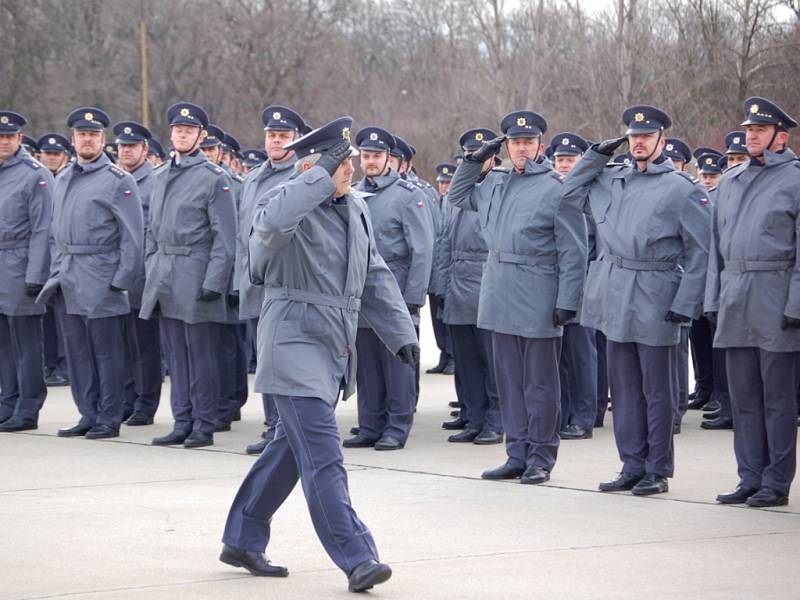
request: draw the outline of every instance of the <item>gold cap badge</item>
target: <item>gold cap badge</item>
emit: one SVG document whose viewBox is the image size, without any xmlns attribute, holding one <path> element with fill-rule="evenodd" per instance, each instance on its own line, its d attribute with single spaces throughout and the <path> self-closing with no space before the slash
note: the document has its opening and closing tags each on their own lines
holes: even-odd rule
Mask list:
<svg viewBox="0 0 800 600">
<path fill-rule="evenodd" d="M 190 112 L 188 108 L 182 108 L 180 111 L 180 115 L 184 117 L 188 117 L 190 116 Z"/>
<path fill-rule="evenodd" d="M 526 126 L 527 124 L 526 118 L 524 117 L 519 117 L 516 122 L 518 126 Z"/>
<path fill-rule="evenodd" d="M 483 141 L 484 139 L 484 134 L 481 132 L 477 132 L 475 135 L 475 140 L 478 141 Z"/>
<path fill-rule="evenodd" d="M 0 117 L 0 123 L 4 124 L 8 124 L 9 123 L 9 119 L 8 116 L 2 115 L 4 116 Z"/>
<path fill-rule="evenodd" d="M 342 129 L 342 138 L 345 140 L 350 141 L 350 128 L 346 127 Z"/>
<path fill-rule="evenodd" d="M 378 135 L 377 133 L 373 132 L 371 134 L 370 132 L 369 139 L 372 141 L 377 141 L 379 136 Z"/>
<path fill-rule="evenodd" d="M 634 121 L 638 123 L 644 122 L 645 118 L 644 113 L 640 112 L 639 112 L 634 115 Z"/>
<path fill-rule="evenodd" d="M 280 120 L 282 117 L 281 113 L 277 111 L 272 113 L 272 118 L 276 120 Z"/>
<path fill-rule="evenodd" d="M 754 103 L 750 107 L 750 113 L 755 114 L 759 112 L 759 105 Z"/>
<path fill-rule="evenodd" d="M 94 120 L 94 116 L 93 113 L 89 112 L 88 112 L 84 114 L 84 118 L 86 121 L 90 121 L 90 122 Z"/>
</svg>

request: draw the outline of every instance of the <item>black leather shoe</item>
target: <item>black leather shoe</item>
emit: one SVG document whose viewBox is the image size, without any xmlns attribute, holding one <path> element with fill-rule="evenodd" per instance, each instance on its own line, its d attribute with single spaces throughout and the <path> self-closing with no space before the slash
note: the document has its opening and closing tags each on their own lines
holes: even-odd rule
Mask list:
<svg viewBox="0 0 800 600">
<path fill-rule="evenodd" d="M 12 432 L 32 430 L 36 430 L 38 427 L 37 422 L 31 419 L 28 419 L 17 416 L 13 416 L 0 424 L 0 432 Z"/>
<path fill-rule="evenodd" d="M 232 421 L 236 422 L 241 421 L 241 409 L 237 408 L 234 412 L 232 416 Z"/>
<path fill-rule="evenodd" d="M 642 496 L 658 494 L 668 492 L 668 482 L 666 478 L 648 472 L 633 488 L 632 491 L 633 495 Z"/>
<path fill-rule="evenodd" d="M 231 431 L 231 424 L 229 423 L 218 423 L 215 428 L 215 432 L 224 432 Z"/>
<path fill-rule="evenodd" d="M 788 495 L 785 495 L 769 487 L 763 487 L 746 500 L 746 504 L 751 507 L 770 507 L 783 506 L 788 504 Z"/>
<path fill-rule="evenodd" d="M 713 420 L 717 419 L 721 417 L 721 410 L 716 410 L 712 411 L 703 413 L 702 418 L 702 419 L 707 420 Z"/>
<path fill-rule="evenodd" d="M 231 566 L 244 568 L 252 574 L 257 576 L 276 577 L 287 577 L 289 573 L 287 567 L 272 564 L 267 558 L 264 553 L 252 551 L 245 551 L 239 550 L 227 545 L 223 545 L 222 551 L 219 557 L 220 561 Z"/>
<path fill-rule="evenodd" d="M 711 399 L 711 395 L 703 395 L 695 394 L 695 398 L 692 398 L 690 393 L 690 401 L 687 407 L 690 410 L 698 410 L 703 408 Z"/>
<path fill-rule="evenodd" d="M 642 478 L 642 476 L 622 472 L 616 479 L 600 483 L 598 487 L 599 490 L 605 492 L 614 492 L 631 490 Z"/>
<path fill-rule="evenodd" d="M 485 471 L 481 475 L 482 479 L 491 480 L 496 480 L 515 479 L 521 477 L 525 470 L 523 467 L 512 467 L 507 463 L 505 463 L 497 468 Z"/>
<path fill-rule="evenodd" d="M 564 429 L 559 432 L 560 438 L 564 440 L 569 440 L 592 439 L 592 430 L 586 430 L 574 424 L 568 424 Z"/>
<path fill-rule="evenodd" d="M 520 484 L 540 484 L 550 480 L 550 472 L 538 466 L 528 466 L 520 478 Z"/>
<path fill-rule="evenodd" d="M 152 445 L 162 446 L 171 445 L 179 445 L 184 443 L 188 436 L 188 432 L 174 430 L 165 436 L 163 436 L 154 438 L 151 442 Z"/>
<path fill-rule="evenodd" d="M 426 374 L 439 374 L 443 373 L 444 365 L 441 361 L 439 364 L 434 367 L 430 368 L 426 370 Z"/>
<path fill-rule="evenodd" d="M 447 375 L 453 375 L 455 371 L 454 366 L 454 362 L 455 361 L 451 360 L 445 366 L 442 371 L 442 374 Z"/>
<path fill-rule="evenodd" d="M 723 417 L 721 416 L 717 418 L 712 420 L 708 420 L 701 423 L 701 428 L 709 430 L 729 430 L 733 429 L 733 422 L 732 418 L 728 417 Z"/>
<path fill-rule="evenodd" d="M 369 437 L 364 434 L 359 433 L 359 434 L 351 438 L 347 439 L 343 441 L 343 447 L 348 448 L 363 448 L 374 447 L 378 440 Z"/>
<path fill-rule="evenodd" d="M 455 420 L 442 423 L 442 428 L 446 430 L 463 430 L 466 428 L 467 422 L 466 420 L 459 416 Z"/>
<path fill-rule="evenodd" d="M 119 430 L 106 425 L 97 425 L 90 429 L 85 435 L 85 439 L 105 439 L 119 437 Z"/>
<path fill-rule="evenodd" d="M 263 438 L 255 443 L 251 444 L 246 447 L 246 453 L 249 455 L 260 455 L 269 443 L 269 440 L 263 439 Z"/>
<path fill-rule="evenodd" d="M 713 399 L 706 404 L 706 405 L 703 410 L 707 413 L 710 412 L 718 411 L 720 409 L 720 405 L 718 401 Z"/>
<path fill-rule="evenodd" d="M 13 415 L 8 415 L 4 416 L 0 416 L 0 424 L 2 424 L 9 420 Z"/>
<path fill-rule="evenodd" d="M 452 408 L 457 409 L 461 408 L 461 403 L 457 401 L 452 401 L 448 402 L 448 407 Z"/>
<path fill-rule="evenodd" d="M 133 415 L 135 411 L 134 410 L 133 408 L 128 408 L 126 407 L 123 412 L 122 418 L 122 422 L 124 422 Z"/>
<path fill-rule="evenodd" d="M 360 432 L 360 427 L 358 426 L 353 426 L 355 427 L 351 427 L 350 432 L 351 435 L 358 435 Z"/>
<path fill-rule="evenodd" d="M 472 429 L 468 428 L 463 431 L 459 433 L 448 436 L 448 442 L 459 443 L 472 443 L 477 437 L 481 433 L 476 429 Z"/>
<path fill-rule="evenodd" d="M 748 499 L 759 491 L 758 488 L 742 486 L 740 483 L 734 491 L 728 493 L 720 494 L 716 497 L 716 502 L 723 504 L 744 504 Z"/>
<path fill-rule="evenodd" d="M 673 424 L 673 435 L 676 435 L 681 433 L 682 425 L 680 422 L 676 422 L 674 423 Z"/>
<path fill-rule="evenodd" d="M 475 439 L 473 443 L 477 445 L 488 445 L 499 444 L 503 442 L 503 434 L 489 430 L 483 430 Z"/>
<path fill-rule="evenodd" d="M 91 427 L 87 425 L 84 425 L 80 423 L 70 428 L 59 429 L 57 433 L 57 437 L 81 437 L 86 435 L 86 433 L 90 431 Z"/>
<path fill-rule="evenodd" d="M 348 578 L 348 588 L 350 592 L 361 592 L 366 591 L 377 585 L 385 582 L 390 579 L 392 572 L 391 568 L 388 564 L 380 563 L 374 560 L 370 560 L 362 563 L 355 567 Z"/>
<path fill-rule="evenodd" d="M 136 411 L 126 420 L 125 419 L 125 424 L 129 426 L 144 426 L 153 424 L 154 420 L 153 417 L 151 417 L 142 412 Z"/>
<path fill-rule="evenodd" d="M 461 415 L 461 411 L 459 410 L 454 410 L 449 413 L 449 414 L 451 417 L 455 417 L 457 418 Z"/>
<path fill-rule="evenodd" d="M 374 449 L 380 451 L 385 451 L 398 450 L 404 448 L 404 443 L 397 439 L 391 436 L 384 436 L 374 444 Z"/>
<path fill-rule="evenodd" d="M 185 440 L 183 444 L 185 448 L 189 449 L 210 446 L 214 444 L 213 434 L 197 431 L 193 431 Z"/>
<path fill-rule="evenodd" d="M 53 372 L 44 379 L 46 387 L 55 387 L 68 386 L 70 382 L 68 378 L 55 372 Z"/>
</svg>

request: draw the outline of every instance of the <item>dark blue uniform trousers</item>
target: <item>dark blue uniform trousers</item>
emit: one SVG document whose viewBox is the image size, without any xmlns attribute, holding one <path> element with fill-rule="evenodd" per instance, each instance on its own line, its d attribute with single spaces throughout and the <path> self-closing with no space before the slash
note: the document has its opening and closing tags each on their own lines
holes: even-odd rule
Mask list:
<svg viewBox="0 0 800 600">
<path fill-rule="evenodd" d="M 759 488 L 768 487 L 787 495 L 796 470 L 797 414 L 797 391 L 800 384 L 800 352 L 775 353 L 751 347 L 726 349 L 726 361 L 734 424 L 734 447 L 740 481 L 744 486 Z"/>
<path fill-rule="evenodd" d="M 404 363 L 387 348 L 371 328 L 359 328 L 356 337 L 357 359 L 357 382 L 358 420 L 361 433 L 377 440 L 384 436 L 392 436 L 405 444 L 412 427 L 415 402 L 415 370 Z"/>
<path fill-rule="evenodd" d="M 704 316 L 692 322 L 690 335 L 691 345 L 691 352 L 695 377 L 695 392 L 702 397 L 711 397 L 715 375 L 712 351 L 712 345 L 714 334 L 712 325 Z"/>
<path fill-rule="evenodd" d="M 47 390 L 44 382 L 42 344 L 42 319 L 40 315 L 26 316 L 11 316 L 0 314 L 0 420 L 15 416 L 36 421 L 47 394 Z"/>
<path fill-rule="evenodd" d="M 171 383 L 171 405 L 176 431 L 187 432 L 196 431 L 213 434 L 217 421 L 217 402 L 220 397 L 220 362 L 218 356 L 221 324 L 208 322 L 192 324 L 169 318 L 161 317 L 161 330 Z"/>
<path fill-rule="evenodd" d="M 615 438 L 624 473 L 640 476 L 648 472 L 662 477 L 672 477 L 674 469 L 673 432 L 675 365 L 675 346 L 650 346 L 632 342 L 620 343 L 607 340 L 610 386 L 613 399 L 613 421 Z"/>
<path fill-rule="evenodd" d="M 220 361 L 220 397 L 217 407 L 217 416 L 219 424 L 230 424 L 236 411 L 246 403 L 248 382 L 247 378 L 246 331 L 244 324 L 220 324 L 220 343 L 218 356 Z"/>
<path fill-rule="evenodd" d="M 595 331 L 575 323 L 565 325 L 563 334 L 559 368 L 561 395 L 561 428 L 571 423 L 588 431 L 593 429 L 597 416 L 598 409 L 597 370 L 598 366 Z"/>
<path fill-rule="evenodd" d="M 118 430 L 122 419 L 124 407 L 124 387 L 126 342 L 125 337 L 125 316 L 120 316 L 92 319 L 83 316 L 67 314 L 64 296 L 59 291 L 53 299 L 57 318 L 66 353 L 71 391 L 81 417 L 80 424 L 86 426 L 104 425 Z"/>
<path fill-rule="evenodd" d="M 126 367 L 126 395 L 125 406 L 126 412 L 140 412 L 150 417 L 155 416 L 160 400 L 162 381 L 161 349 L 159 323 L 157 318 L 146 320 L 138 318 L 138 309 L 134 309 L 127 318 L 126 323 L 127 356 Z"/>
<path fill-rule="evenodd" d="M 456 388 L 459 400 L 464 407 L 462 415 L 469 423 L 469 427 L 481 431 L 503 432 L 501 421 L 497 388 L 495 380 L 491 333 L 474 325 L 449 325 L 452 351 L 455 358 L 455 374 L 458 384 Z"/>
<path fill-rule="evenodd" d="M 262 394 L 262 402 L 265 419 L 265 423 L 268 429 L 272 429 L 276 426 L 278 419 L 277 409 L 275 407 L 274 399 L 272 394 Z M 248 320 L 248 335 L 252 340 L 254 344 L 257 333 L 257 329 L 259 318 Z"/>
<path fill-rule="evenodd" d="M 673 347 L 674 351 L 674 370 L 673 389 L 674 393 L 673 406 L 673 420 L 675 424 L 680 424 L 684 416 L 688 409 L 688 375 L 689 345 L 690 327 L 684 326 L 680 326 L 680 340 L 678 344 Z"/>
<path fill-rule="evenodd" d="M 314 528 L 325 550 L 337 566 L 348 575 L 358 565 L 368 560 L 378 560 L 378 554 L 370 531 L 359 519 L 351 505 L 347 477 L 340 448 L 340 439 L 333 406 L 318 398 L 275 395 L 274 399 L 280 417 L 275 437 L 256 461 L 242 483 L 230 509 L 222 540 L 225 544 L 244 551 L 264 552 L 270 540 L 272 517 L 292 491 L 296 483 L 300 479 Z"/>
<path fill-rule="evenodd" d="M 44 364 L 46 368 L 66 378 L 68 375 L 65 352 L 62 339 L 59 333 L 56 321 L 55 311 L 53 305 L 48 305 L 46 313 L 42 317 L 44 356 Z"/>
<path fill-rule="evenodd" d="M 597 414 L 595 422 L 595 426 L 602 426 L 604 421 L 605 414 L 607 410 L 609 401 L 608 367 L 607 360 L 607 341 L 605 336 L 601 331 L 597 330 L 595 335 L 597 362 Z"/>
<path fill-rule="evenodd" d="M 433 330 L 437 346 L 440 351 L 440 363 L 445 364 L 454 356 L 449 326 L 444 323 L 441 317 L 444 303 L 444 298 L 433 294 L 429 294 L 430 311 Z"/>
<path fill-rule="evenodd" d="M 558 365 L 561 348 L 561 338 L 529 338 L 492 332 L 494 363 L 503 428 L 506 435 L 506 449 L 509 466 L 520 468 L 535 466 L 551 471 L 556 461 L 560 439 L 558 434 L 560 421 L 560 387 Z"/>
</svg>

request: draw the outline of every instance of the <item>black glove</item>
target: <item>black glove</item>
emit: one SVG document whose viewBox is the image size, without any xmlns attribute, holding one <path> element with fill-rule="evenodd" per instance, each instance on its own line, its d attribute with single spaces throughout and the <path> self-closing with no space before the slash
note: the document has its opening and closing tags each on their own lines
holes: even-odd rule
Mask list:
<svg viewBox="0 0 800 600">
<path fill-rule="evenodd" d="M 482 163 L 499 152 L 507 136 L 503 135 L 484 143 L 479 149 L 464 157 L 469 162 Z"/>
<path fill-rule="evenodd" d="M 198 294 L 197 299 L 202 302 L 209 302 L 217 300 L 221 297 L 220 293 L 202 288 Z"/>
<path fill-rule="evenodd" d="M 669 311 L 665 317 L 665 321 L 675 323 L 687 323 L 691 321 L 691 318 L 681 314 L 673 312 L 674 311 Z"/>
<path fill-rule="evenodd" d="M 413 304 L 406 304 L 407 308 L 410 315 L 419 315 L 420 307 L 419 305 Z"/>
<path fill-rule="evenodd" d="M 783 315 L 781 329 L 786 330 L 784 329 L 791 328 L 800 328 L 800 319 L 795 318 L 787 316 L 788 315 Z"/>
<path fill-rule="evenodd" d="M 627 141 L 627 136 L 621 136 L 621 137 L 600 142 L 593 148 L 597 152 L 611 157 L 619 147 Z"/>
<path fill-rule="evenodd" d="M 25 292 L 26 296 L 31 297 L 37 297 L 43 288 L 43 285 L 39 284 L 35 284 L 25 283 Z"/>
<path fill-rule="evenodd" d="M 109 286 L 111 291 L 116 292 L 122 292 L 125 290 L 117 287 L 112 284 Z"/>
<path fill-rule="evenodd" d="M 332 176 L 336 171 L 341 163 L 350 156 L 350 143 L 346 140 L 341 141 L 323 153 L 321 155 L 316 164 L 318 166 L 322 167 Z"/>
<path fill-rule="evenodd" d="M 716 326 L 718 313 L 715 311 L 711 311 L 713 312 L 705 312 L 703 316 L 711 323 L 715 325 Z"/>
<path fill-rule="evenodd" d="M 564 326 L 573 319 L 577 315 L 576 311 L 556 308 L 554 311 L 553 320 L 554 326 Z"/>
<path fill-rule="evenodd" d="M 412 367 L 416 367 L 419 363 L 420 359 L 420 348 L 418 344 L 408 344 L 400 349 L 397 354 L 398 358 L 404 363 Z"/>
<path fill-rule="evenodd" d="M 228 294 L 227 297 L 227 303 L 230 308 L 237 308 L 239 305 L 239 296 L 238 292 L 233 294 Z"/>
</svg>

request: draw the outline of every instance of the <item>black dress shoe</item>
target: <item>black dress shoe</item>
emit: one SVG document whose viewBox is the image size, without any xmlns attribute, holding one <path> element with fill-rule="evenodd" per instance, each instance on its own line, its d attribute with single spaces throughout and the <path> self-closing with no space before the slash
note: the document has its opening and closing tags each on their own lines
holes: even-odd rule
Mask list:
<svg viewBox="0 0 800 600">
<path fill-rule="evenodd" d="M 643 478 L 641 476 L 623 472 L 616 479 L 600 483 L 598 487 L 599 491 L 608 492 L 627 491 L 632 489 Z"/>
<path fill-rule="evenodd" d="M 746 504 L 751 507 L 770 507 L 783 506 L 788 504 L 788 495 L 785 495 L 769 487 L 763 487 L 746 500 Z"/>
<path fill-rule="evenodd" d="M 129 426 L 144 426 L 153 424 L 154 420 L 153 417 L 149 416 L 142 412 L 136 411 L 126 420 L 125 419 L 125 424 Z"/>
<path fill-rule="evenodd" d="M 681 433 L 682 425 L 680 422 L 676 422 L 674 423 L 673 424 L 673 435 L 676 435 Z"/>
<path fill-rule="evenodd" d="M 632 493 L 638 496 L 642 496 L 658 494 L 668 492 L 668 482 L 666 478 L 648 472 L 632 489 Z"/>
<path fill-rule="evenodd" d="M 368 560 L 355 567 L 348 577 L 348 588 L 350 592 L 361 592 L 366 591 L 377 585 L 385 582 L 391 577 L 392 573 L 391 567 L 387 564 L 380 563 L 374 560 Z"/>
<path fill-rule="evenodd" d="M 713 420 L 717 419 L 721 417 L 721 411 L 720 409 L 708 412 L 704 412 L 702 416 L 702 419 L 707 420 Z"/>
<path fill-rule="evenodd" d="M 246 447 L 246 453 L 249 455 L 260 455 L 269 443 L 269 440 L 263 439 L 263 438 L 255 443 L 251 444 Z"/>
<path fill-rule="evenodd" d="M 12 416 L 12 417 L 0 423 L 0 432 L 13 432 L 31 430 L 36 430 L 38 426 L 36 421 L 32 419 L 28 419 L 17 416 Z"/>
<path fill-rule="evenodd" d="M 711 399 L 711 395 L 702 395 L 696 394 L 693 399 L 690 393 L 689 399 L 691 400 L 687 406 L 688 410 L 697 410 L 701 409 L 706 406 Z"/>
<path fill-rule="evenodd" d="M 698 395 L 698 393 L 697 391 L 693 391 L 688 394 L 688 398 L 690 401 L 696 399 Z"/>
<path fill-rule="evenodd" d="M 231 431 L 231 424 L 229 423 L 220 423 L 215 426 L 215 432 L 224 432 Z"/>
<path fill-rule="evenodd" d="M 236 422 L 241 421 L 241 409 L 237 408 L 234 412 L 232 416 L 232 421 Z"/>
<path fill-rule="evenodd" d="M 449 402 L 448 403 L 448 407 L 457 409 L 462 407 L 461 403 L 457 401 L 451 401 Z"/>
<path fill-rule="evenodd" d="M 257 576 L 278 577 L 287 577 L 289 573 L 287 567 L 272 564 L 267 558 L 264 553 L 252 551 L 245 551 L 239 550 L 225 544 L 220 555 L 219 560 L 224 563 L 236 567 L 241 567 L 247 570 L 252 574 Z"/>
<path fill-rule="evenodd" d="M 442 428 L 446 430 L 462 430 L 466 428 L 467 422 L 466 420 L 459 416 L 455 420 L 442 423 Z"/>
<path fill-rule="evenodd" d="M 351 427 L 350 432 L 351 435 L 358 435 L 360 432 L 360 427 L 358 426 L 353 426 L 355 427 Z"/>
<path fill-rule="evenodd" d="M 65 386 L 69 385 L 69 379 L 64 376 L 54 372 L 53 372 L 45 378 L 45 385 L 49 387 L 58 387 Z"/>
<path fill-rule="evenodd" d="M 488 445 L 499 444 L 503 442 L 503 434 L 489 430 L 483 430 L 475 439 L 473 443 L 477 445 Z"/>
<path fill-rule="evenodd" d="M 559 432 L 560 438 L 565 440 L 569 440 L 592 439 L 592 430 L 586 430 L 574 424 L 568 424 L 564 429 Z"/>
<path fill-rule="evenodd" d="M 450 360 L 445 366 L 442 371 L 442 374 L 447 375 L 453 375 L 455 371 L 454 365 L 454 361 Z"/>
<path fill-rule="evenodd" d="M 718 411 L 720 409 L 720 405 L 718 401 L 714 399 L 711 399 L 706 405 L 703 410 L 707 413 L 708 412 Z"/>
<path fill-rule="evenodd" d="M 179 445 L 184 443 L 188 436 L 188 432 L 174 430 L 165 436 L 163 436 L 154 438 L 151 442 L 152 445 L 162 446 L 171 445 Z"/>
<path fill-rule="evenodd" d="M 430 368 L 426 370 L 426 374 L 438 374 L 442 373 L 444 368 L 444 365 L 441 361 L 439 364 L 434 367 Z"/>
<path fill-rule="evenodd" d="M 374 449 L 380 451 L 389 451 L 402 449 L 404 447 L 404 443 L 397 439 L 391 436 L 384 436 L 374 444 Z"/>
<path fill-rule="evenodd" d="M 189 449 L 210 446 L 214 444 L 213 434 L 197 431 L 193 431 L 185 440 L 183 444 L 185 448 Z"/>
<path fill-rule="evenodd" d="M 119 437 L 119 430 L 106 425 L 97 425 L 90 429 L 85 435 L 85 439 L 105 439 Z"/>
<path fill-rule="evenodd" d="M 507 463 L 505 463 L 497 468 L 485 471 L 481 475 L 482 479 L 491 480 L 496 480 L 515 479 L 521 477 L 525 470 L 524 467 L 512 467 Z"/>
<path fill-rule="evenodd" d="M 540 484 L 550 480 L 550 472 L 543 468 L 536 466 L 528 466 L 520 478 L 520 483 L 525 484 Z"/>
<path fill-rule="evenodd" d="M 376 442 L 378 441 L 377 439 L 368 437 L 367 435 L 359 433 L 359 434 L 351 438 L 347 439 L 343 441 L 343 447 L 348 448 L 363 448 L 374 447 Z"/>
<path fill-rule="evenodd" d="M 461 415 L 461 411 L 459 410 L 453 410 L 455 411 L 450 411 L 449 415 L 452 417 L 456 417 L 457 418 Z"/>
<path fill-rule="evenodd" d="M 715 419 L 706 421 L 701 423 L 701 428 L 711 430 L 729 430 L 733 429 L 733 419 L 729 417 L 723 417 L 721 416 Z"/>
<path fill-rule="evenodd" d="M 70 428 L 59 429 L 57 433 L 57 437 L 81 437 L 86 435 L 86 433 L 90 431 L 91 427 L 87 425 L 84 425 L 80 423 Z"/>
<path fill-rule="evenodd" d="M 720 494 L 716 497 L 716 501 L 722 504 L 743 504 L 752 496 L 759 491 L 758 488 L 742 486 L 740 483 L 734 491 L 724 494 Z"/>
<path fill-rule="evenodd" d="M 9 420 L 13 415 L 8 415 L 4 416 L 0 416 L 0 424 L 2 424 Z"/>
<path fill-rule="evenodd" d="M 481 433 L 476 429 L 472 429 L 468 428 L 463 431 L 459 433 L 448 436 L 448 442 L 459 443 L 472 443 L 477 437 Z"/>
<path fill-rule="evenodd" d="M 134 414 L 135 410 L 132 408 L 125 408 L 123 412 L 122 418 L 122 422 L 126 421 L 129 418 Z"/>
</svg>

